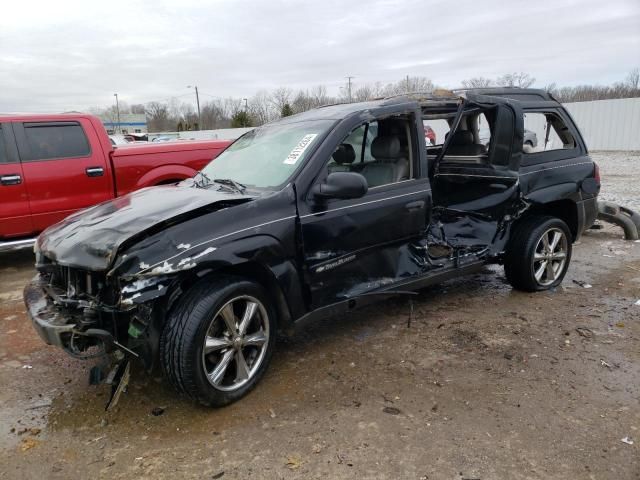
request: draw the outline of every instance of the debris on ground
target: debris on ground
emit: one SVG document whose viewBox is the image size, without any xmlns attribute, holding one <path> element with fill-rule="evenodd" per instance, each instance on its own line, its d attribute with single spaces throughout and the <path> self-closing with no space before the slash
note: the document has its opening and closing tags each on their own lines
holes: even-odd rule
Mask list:
<svg viewBox="0 0 640 480">
<path fill-rule="evenodd" d="M 383 412 L 389 414 L 394 415 L 398 415 L 401 413 L 400 409 L 393 407 L 391 407 L 387 406 L 382 409 Z"/>
<path fill-rule="evenodd" d="M 614 224 L 622 228 L 624 232 L 626 240 L 638 241 L 640 232 L 640 214 L 626 207 L 618 205 L 612 202 L 600 200 L 598 203 L 598 219 Z"/>
<path fill-rule="evenodd" d="M 634 304 L 634 305 L 639 306 L 640 306 L 640 299 L 638 299 Z"/>
<path fill-rule="evenodd" d="M 165 410 L 165 408 L 163 407 L 154 407 L 151 412 L 153 416 L 159 416 L 163 414 Z"/>
<path fill-rule="evenodd" d="M 276 414 L 274 410 L 271 408 L 269 408 L 269 414 L 271 418 L 276 418 Z"/>
<path fill-rule="evenodd" d="M 211 477 L 213 479 L 211 480 L 216 480 L 222 478 L 226 472 L 222 471 L 215 474 Z"/>
<path fill-rule="evenodd" d="M 20 445 L 20 449 L 23 453 L 38 445 L 40 443 L 37 439 L 29 437 L 30 438 L 27 438 L 23 439 Z"/>
<path fill-rule="evenodd" d="M 578 285 L 586 289 L 591 288 L 592 288 L 592 285 L 586 282 L 579 280 L 575 280 L 574 278 L 573 282 Z"/>
<path fill-rule="evenodd" d="M 601 359 L 600 361 L 601 365 L 610 369 L 613 367 L 608 363 L 605 361 Z"/>
<path fill-rule="evenodd" d="M 296 455 L 292 455 L 287 458 L 286 465 L 290 470 L 295 470 L 299 468 L 302 464 L 303 463 L 301 458 L 300 457 Z"/>
<path fill-rule="evenodd" d="M 622 442 L 629 445 L 633 445 L 634 443 L 634 441 L 628 436 L 621 439 Z"/>
<path fill-rule="evenodd" d="M 577 333 L 581 336 L 585 338 L 593 338 L 595 335 L 593 331 L 586 327 L 580 326 L 575 329 Z"/>
</svg>

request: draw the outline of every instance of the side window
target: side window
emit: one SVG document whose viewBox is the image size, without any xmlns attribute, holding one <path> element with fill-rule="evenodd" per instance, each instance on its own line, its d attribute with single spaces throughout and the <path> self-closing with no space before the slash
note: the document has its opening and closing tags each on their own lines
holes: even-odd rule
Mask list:
<svg viewBox="0 0 640 480">
<path fill-rule="evenodd" d="M 378 123 L 375 121 L 368 124 L 367 133 L 364 145 L 364 153 L 363 162 L 371 162 L 376 160 L 371 153 L 371 146 L 373 141 L 378 135 Z"/>
<path fill-rule="evenodd" d="M 8 161 L 4 137 L 4 133 L 2 129 L 2 125 L 0 125 L 0 164 L 7 163 Z"/>
<path fill-rule="evenodd" d="M 355 154 L 355 161 L 360 161 L 362 152 L 365 133 L 368 125 L 364 124 L 352 131 L 350 135 L 343 141 L 343 144 L 351 145 L 354 150 Z"/>
<path fill-rule="evenodd" d="M 342 171 L 354 171 L 357 167 L 356 162 L 360 162 L 362 155 L 363 144 L 365 133 L 367 129 L 367 124 L 363 124 L 352 131 L 342 142 L 334 152 L 327 166 L 328 173 L 332 173 Z"/>
<path fill-rule="evenodd" d="M 477 117 L 477 126 L 478 138 L 477 143 L 484 145 L 487 151 L 489 149 L 491 141 L 491 128 L 488 120 L 485 113 L 480 113 Z"/>
<path fill-rule="evenodd" d="M 327 173 L 342 172 L 356 172 L 364 176 L 367 181 L 369 188 L 379 187 L 411 179 L 414 171 L 412 165 L 415 155 L 413 150 L 416 143 L 411 137 L 411 121 L 408 116 L 403 115 L 364 124 L 353 130 L 336 149 L 327 165 Z"/>
<path fill-rule="evenodd" d="M 425 142 L 428 147 L 437 145 L 442 146 L 446 137 L 450 130 L 450 126 L 447 120 L 443 118 L 435 118 L 427 120 L 423 120 L 425 135 Z"/>
<path fill-rule="evenodd" d="M 564 122 L 556 113 L 550 112 L 526 112 L 524 115 L 524 127 L 523 152 L 527 154 L 567 149 L 572 149 L 576 147 L 575 139 Z"/>
<path fill-rule="evenodd" d="M 76 122 L 49 122 L 45 123 L 24 123 L 24 129 L 26 140 L 30 150 L 30 160 L 41 160 L 61 158 L 84 157 L 90 155 L 90 146 L 83 130 L 80 124 Z"/>
</svg>

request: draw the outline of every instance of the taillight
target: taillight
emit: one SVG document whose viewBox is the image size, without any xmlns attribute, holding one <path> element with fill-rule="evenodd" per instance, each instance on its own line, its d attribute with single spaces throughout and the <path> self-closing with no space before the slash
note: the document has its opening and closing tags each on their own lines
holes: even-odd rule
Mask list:
<svg viewBox="0 0 640 480">
<path fill-rule="evenodd" d="M 598 185 L 602 184 L 601 183 L 601 180 L 599 166 L 594 161 L 594 177 Z"/>
</svg>

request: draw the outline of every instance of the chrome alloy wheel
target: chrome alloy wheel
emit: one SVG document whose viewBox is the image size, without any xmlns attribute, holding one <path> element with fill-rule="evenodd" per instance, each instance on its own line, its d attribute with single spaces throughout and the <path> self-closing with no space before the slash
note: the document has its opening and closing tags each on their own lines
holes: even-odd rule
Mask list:
<svg viewBox="0 0 640 480">
<path fill-rule="evenodd" d="M 533 258 L 533 269 L 535 280 L 542 286 L 547 286 L 553 284 L 562 274 L 567 258 L 568 244 L 568 240 L 564 232 L 558 228 L 551 228 L 544 232 L 536 246 Z"/>
<path fill-rule="evenodd" d="M 239 296 L 230 300 L 221 308 L 214 315 L 207 329 L 203 346 L 202 363 L 206 375 L 211 385 L 218 390 L 227 392 L 239 389 L 255 376 L 265 356 L 267 350 L 270 332 L 267 311 L 260 301 L 250 296 Z"/>
</svg>

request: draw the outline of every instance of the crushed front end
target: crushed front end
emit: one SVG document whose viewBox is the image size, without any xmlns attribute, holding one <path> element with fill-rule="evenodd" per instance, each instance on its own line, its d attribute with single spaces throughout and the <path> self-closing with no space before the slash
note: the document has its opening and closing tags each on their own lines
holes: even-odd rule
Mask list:
<svg viewBox="0 0 640 480">
<path fill-rule="evenodd" d="M 38 273 L 24 289 L 24 298 L 28 314 L 37 332 L 46 343 L 59 347 L 75 358 L 86 359 L 120 351 L 117 357 L 123 356 L 140 358 L 148 369 L 152 367 L 156 341 L 152 332 L 153 302 L 134 302 L 133 298 L 142 300 L 146 291 L 151 290 L 156 294 L 167 287 L 160 284 L 161 278 L 155 277 L 142 284 L 120 285 L 120 279 L 107 277 L 105 273 L 60 265 L 38 253 L 36 266 Z"/>
</svg>

